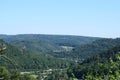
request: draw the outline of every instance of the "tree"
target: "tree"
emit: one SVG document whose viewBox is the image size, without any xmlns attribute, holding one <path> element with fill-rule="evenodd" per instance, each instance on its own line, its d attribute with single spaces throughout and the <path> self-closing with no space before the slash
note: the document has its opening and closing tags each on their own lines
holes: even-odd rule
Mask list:
<svg viewBox="0 0 120 80">
<path fill-rule="evenodd" d="M 5 80 L 9 80 L 9 74 L 8 70 L 4 67 L 0 67 L 0 79 Z"/>
<path fill-rule="evenodd" d="M 9 73 L 11 74 L 10 77 L 11 80 L 19 80 L 20 74 L 21 73 L 15 70 L 13 70 Z"/>
</svg>

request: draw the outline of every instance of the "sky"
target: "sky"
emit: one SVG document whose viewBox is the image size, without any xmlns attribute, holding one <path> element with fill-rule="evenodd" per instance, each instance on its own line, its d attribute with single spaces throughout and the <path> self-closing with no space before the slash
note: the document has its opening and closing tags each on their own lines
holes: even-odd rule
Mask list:
<svg viewBox="0 0 120 80">
<path fill-rule="evenodd" d="M 104 37 L 111 38 L 120 37 L 120 0 L 0 0 L 0 34 L 6 34 L 10 35 L 21 34 L 49 34 L 74 35 L 85 36 Z"/>
</svg>

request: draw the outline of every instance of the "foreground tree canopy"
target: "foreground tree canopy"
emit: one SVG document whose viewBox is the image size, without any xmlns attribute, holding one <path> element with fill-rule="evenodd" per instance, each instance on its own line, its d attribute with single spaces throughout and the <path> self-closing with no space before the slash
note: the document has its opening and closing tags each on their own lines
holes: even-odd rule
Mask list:
<svg viewBox="0 0 120 80">
<path fill-rule="evenodd" d="M 120 64 L 120 46 L 114 48 L 110 50 L 108 50 L 108 51 L 101 54 L 88 59 L 79 65 L 74 66 L 74 67 L 69 69 L 68 72 L 69 77 L 74 78 L 74 77 L 79 79 L 83 79 L 84 80 L 84 79 L 91 80 L 120 80 L 120 66 L 119 68 Z"/>
</svg>

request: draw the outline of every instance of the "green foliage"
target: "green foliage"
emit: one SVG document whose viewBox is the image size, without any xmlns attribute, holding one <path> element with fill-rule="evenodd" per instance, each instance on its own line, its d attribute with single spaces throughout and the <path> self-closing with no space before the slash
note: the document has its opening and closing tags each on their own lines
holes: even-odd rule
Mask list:
<svg viewBox="0 0 120 80">
<path fill-rule="evenodd" d="M 32 34 L 28 35 L 17 35 L 13 36 L 5 35 L 1 35 L 0 37 L 6 41 L 10 43 L 8 44 L 3 41 L 4 45 L 5 43 L 7 47 L 7 50 L 3 53 L 6 53 L 6 56 L 10 58 L 8 59 L 10 60 L 2 59 L 2 65 L 7 67 L 11 69 L 16 68 L 23 70 L 24 70 L 28 69 L 26 70 L 33 69 L 31 70 L 38 69 L 57 68 L 67 68 L 65 67 L 69 66 L 69 62 L 67 61 L 66 60 L 67 57 L 69 59 L 74 56 L 69 56 L 69 54 L 65 54 L 67 53 L 63 51 L 65 50 L 60 47 L 61 46 L 72 46 L 74 47 L 79 45 L 88 43 L 93 41 L 99 38 L 90 37 L 74 36 L 66 36 L 48 35 L 36 35 Z M 56 50 L 60 51 L 60 53 L 54 53 L 55 49 Z M 62 58 L 63 59 L 58 59 L 58 58 Z M 15 46 L 12 46 L 13 45 Z"/>
<path fill-rule="evenodd" d="M 0 43 L 5 45 L 7 48 L 3 53 L 5 53 L 5 54 L 1 56 L 1 60 L 0 61 L 1 65 L 6 66 L 7 70 L 3 67 L 0 68 L 1 73 L 0 76 L 0 77 L 5 79 L 6 80 L 10 80 L 8 79 L 15 80 L 35 80 L 35 78 L 28 74 L 22 75 L 17 71 L 13 70 L 14 71 L 8 71 L 8 70 L 17 68 L 18 69 L 22 70 L 20 71 L 39 70 L 43 70 L 52 68 L 55 69 L 68 68 L 68 67 L 70 64 L 66 59 L 70 60 L 68 61 L 73 61 L 70 59 L 75 59 L 76 61 L 74 66 L 72 62 L 71 64 L 73 67 L 70 66 L 70 68 L 67 72 L 65 71 L 54 71 L 45 78 L 47 80 L 60 80 L 58 79 L 67 80 L 74 80 L 81 79 L 86 80 L 84 79 L 91 80 L 104 80 L 102 79 L 111 80 L 119 80 L 120 78 L 120 70 L 119 66 L 120 60 L 120 47 L 115 47 L 116 45 L 120 45 L 120 39 L 105 39 L 95 40 L 99 38 L 95 38 L 84 37 L 72 36 L 58 36 L 40 35 L 18 35 L 14 36 L 9 36 L 5 37 L 4 35 L 4 39 L 10 43 L 7 43 L 2 40 L 0 40 Z M 60 46 L 66 46 L 75 47 L 72 52 L 68 52 L 62 49 Z M 79 60 L 86 59 L 87 57 L 88 59 L 81 63 L 80 64 Z"/>
<path fill-rule="evenodd" d="M 0 41 L 1 44 L 1 42 L 6 45 L 7 49 L 3 52 L 6 53 L 2 56 L 0 61 L 2 66 L 5 66 L 9 69 L 13 69 L 28 70 L 36 70 L 41 69 L 56 68 L 64 68 L 68 66 L 68 62 L 65 60 L 55 58 L 47 54 L 46 54 L 39 52 L 40 53 L 34 52 L 34 53 L 30 51 L 25 50 L 20 48 L 18 48 L 7 43 L 3 41 Z"/>
<path fill-rule="evenodd" d="M 19 48 L 26 50 L 30 52 L 37 53 L 41 52 L 45 53 L 55 50 L 60 50 L 61 48 L 60 47 L 55 45 L 55 44 L 45 41 L 38 40 L 40 41 L 34 40 L 35 41 L 29 40 L 14 40 L 16 41 L 12 41 L 9 43 Z"/>
<path fill-rule="evenodd" d="M 3 39 L 13 45 L 19 48 L 24 49 L 33 53 L 37 53 L 41 52 L 45 54 L 47 53 L 48 54 L 58 58 L 66 58 L 70 59 L 76 57 L 74 54 L 74 56 L 65 51 L 66 50 L 61 47 L 62 46 L 74 47 L 85 44 L 90 43 L 98 39 L 99 39 L 101 38 L 92 37 L 76 36 L 59 35 L 42 35 L 30 34 L 24 35 L 24 34 L 22 35 L 13 35 L 15 36 L 9 35 L 0 35 L 0 38 Z M 57 54 L 56 52 L 57 50 Z"/>
<path fill-rule="evenodd" d="M 70 53 L 72 53 L 71 56 L 78 57 L 81 59 L 84 59 L 89 58 L 93 56 L 97 55 L 110 49 L 118 45 L 120 45 L 120 38 L 116 38 L 118 39 L 99 39 L 95 41 L 91 42 L 93 43 L 84 44 L 86 45 L 81 45 L 77 47 L 73 50 L 74 51 Z"/>
<path fill-rule="evenodd" d="M 0 79 L 4 80 L 8 80 L 9 78 L 9 74 L 8 69 L 7 71 L 5 67 L 0 67 Z"/>
<path fill-rule="evenodd" d="M 30 75 L 29 74 L 25 74 L 20 76 L 20 80 L 38 80 L 36 79 Z"/>
<path fill-rule="evenodd" d="M 15 70 L 9 71 L 4 67 L 0 67 L 0 80 L 38 80 L 36 79 L 30 75 L 29 74 L 25 74 L 21 75 L 20 72 L 19 72 Z"/>
<path fill-rule="evenodd" d="M 13 80 L 21 80 L 19 79 L 20 77 L 20 72 L 19 72 L 16 70 L 12 70 L 8 72 L 10 73 L 10 79 Z"/>
<path fill-rule="evenodd" d="M 54 70 L 56 71 L 52 71 L 52 73 L 48 75 L 48 77 L 44 79 L 47 80 L 69 80 L 68 75 L 67 76 L 66 71 L 60 70 Z"/>
<path fill-rule="evenodd" d="M 68 35 L 69 36 L 65 35 L 48 35 L 34 34 L 24 34 L 22 35 L 0 35 L 0 38 L 8 42 L 14 41 L 18 40 L 17 41 L 23 40 L 24 41 L 38 41 L 36 42 L 41 41 L 45 42 L 50 43 L 61 46 L 77 46 L 83 44 L 89 43 L 98 39 L 100 38 L 92 37 L 76 36 L 72 36 Z"/>
<path fill-rule="evenodd" d="M 119 80 L 120 78 L 120 66 L 119 68 L 120 64 L 119 65 L 120 61 L 120 58 L 119 60 L 120 56 L 120 46 L 116 46 L 118 47 L 114 47 L 114 48 L 109 50 L 106 52 L 100 54 L 100 55 L 92 57 L 93 58 L 90 58 L 84 62 L 77 66 L 72 67 L 74 68 L 69 69 L 67 73 L 68 73 L 69 77 L 72 77 L 71 74 L 74 74 L 75 77 L 79 79 L 95 80 Z"/>
</svg>

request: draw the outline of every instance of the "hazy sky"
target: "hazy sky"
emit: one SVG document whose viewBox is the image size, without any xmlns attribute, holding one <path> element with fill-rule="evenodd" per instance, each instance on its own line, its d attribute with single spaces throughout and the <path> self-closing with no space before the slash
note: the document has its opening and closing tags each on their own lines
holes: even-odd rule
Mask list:
<svg viewBox="0 0 120 80">
<path fill-rule="evenodd" d="M 120 0 L 0 0 L 0 34 L 27 34 L 31 33 L 38 34 L 55 34 L 74 35 L 89 36 L 108 37 L 119 37 L 120 35 Z"/>
</svg>

